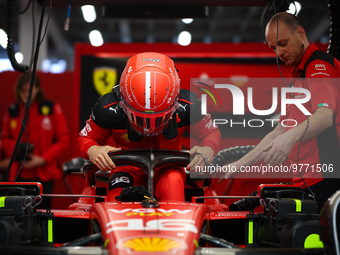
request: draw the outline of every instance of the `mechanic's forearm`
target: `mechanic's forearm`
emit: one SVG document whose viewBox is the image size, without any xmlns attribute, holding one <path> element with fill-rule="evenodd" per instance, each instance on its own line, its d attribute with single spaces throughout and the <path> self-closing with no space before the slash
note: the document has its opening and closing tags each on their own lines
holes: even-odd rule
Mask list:
<svg viewBox="0 0 340 255">
<path fill-rule="evenodd" d="M 286 132 L 290 134 L 290 136 L 294 143 L 300 142 L 302 137 L 302 141 L 306 141 L 307 140 L 315 137 L 327 129 L 332 126 L 333 120 L 333 112 L 330 108 L 322 107 L 318 109 L 309 117 L 309 120 L 306 119 L 305 121 L 293 128 Z M 307 124 L 308 126 L 307 130 L 306 131 Z"/>
<path fill-rule="evenodd" d="M 274 130 L 266 135 L 255 148 L 248 153 L 246 155 L 236 162 L 236 164 L 238 168 L 242 166 L 252 165 L 263 160 L 267 154 L 268 152 L 266 151 L 265 153 L 263 150 L 267 145 L 268 143 L 274 139 L 277 135 L 276 130 Z"/>
</svg>

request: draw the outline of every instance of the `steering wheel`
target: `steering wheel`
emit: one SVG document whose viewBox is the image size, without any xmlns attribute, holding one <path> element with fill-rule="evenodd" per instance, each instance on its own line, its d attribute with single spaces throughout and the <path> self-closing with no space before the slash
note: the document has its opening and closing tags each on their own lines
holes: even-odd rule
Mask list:
<svg viewBox="0 0 340 255">
<path fill-rule="evenodd" d="M 139 168 L 143 170 L 148 176 L 148 190 L 153 197 L 153 171 L 156 169 L 160 169 L 172 167 L 185 167 L 189 164 L 190 160 L 190 156 L 189 152 L 171 150 L 153 149 L 154 150 L 146 149 L 132 149 L 130 150 L 124 150 L 113 152 L 111 152 L 108 154 L 116 166 L 134 166 Z M 95 173 L 101 170 L 91 162 L 84 166 L 83 171 L 86 181 L 91 185 L 96 185 L 95 177 Z"/>
</svg>

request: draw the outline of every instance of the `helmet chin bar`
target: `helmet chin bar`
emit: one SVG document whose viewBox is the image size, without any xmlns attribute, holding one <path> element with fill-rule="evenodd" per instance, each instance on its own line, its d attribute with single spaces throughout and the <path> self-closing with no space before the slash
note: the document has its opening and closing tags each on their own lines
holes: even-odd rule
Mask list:
<svg viewBox="0 0 340 255">
<path fill-rule="evenodd" d="M 162 132 L 167 127 L 169 122 L 176 110 L 178 105 L 176 100 L 174 104 L 166 110 L 161 112 L 156 112 L 152 113 L 146 112 L 141 112 L 134 109 L 129 105 L 125 101 L 123 97 L 119 104 L 123 109 L 128 118 L 129 124 L 133 131 L 138 134 L 144 136 L 154 136 Z"/>
<path fill-rule="evenodd" d="M 139 128 L 137 129 L 132 122 L 131 123 L 129 119 L 129 125 L 132 130 L 139 135 L 144 136 L 155 136 L 163 132 L 167 127 L 169 123 L 169 121 L 165 124 L 163 128 L 157 131 L 144 132 L 138 129 L 141 129 Z"/>
</svg>

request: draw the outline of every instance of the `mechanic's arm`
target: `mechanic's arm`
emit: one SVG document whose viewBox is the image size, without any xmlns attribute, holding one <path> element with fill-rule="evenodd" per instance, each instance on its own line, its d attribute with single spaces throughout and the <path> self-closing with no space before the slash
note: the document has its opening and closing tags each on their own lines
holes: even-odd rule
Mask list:
<svg viewBox="0 0 340 255">
<path fill-rule="evenodd" d="M 227 173 L 223 178 L 229 178 L 239 170 L 241 166 L 245 166 L 252 165 L 262 160 L 267 164 L 274 165 L 280 165 L 286 160 L 294 144 L 300 141 L 308 123 L 306 119 L 304 122 L 286 132 L 285 133 L 286 128 L 279 123 L 273 131 L 267 134 L 255 148 L 239 160 L 232 163 L 229 165 L 235 167 L 236 171 L 232 173 Z M 310 139 L 321 133 L 332 125 L 333 116 L 333 112 L 330 108 L 322 107 L 316 110 L 309 118 L 309 126 L 303 138 L 303 141 Z"/>
<path fill-rule="evenodd" d="M 240 159 L 239 160 L 232 163 L 229 165 L 235 166 L 237 171 L 239 170 L 241 166 L 245 166 L 254 164 L 260 161 L 264 160 L 268 153 L 268 150 L 264 151 L 273 140 L 277 137 L 285 133 L 286 128 L 284 127 L 279 123 L 275 128 L 275 129 L 266 135 L 255 148 L 248 153 Z M 229 173 L 224 177 L 226 178 L 231 177 L 230 173 Z"/>
<path fill-rule="evenodd" d="M 264 162 L 271 165 L 281 165 L 288 156 L 293 146 L 298 142 L 300 142 L 302 137 L 304 141 L 315 137 L 327 129 L 332 126 L 333 120 L 333 110 L 329 108 L 325 107 L 319 107 L 309 118 L 309 125 L 307 119 L 303 122 L 295 127 L 284 133 L 280 135 L 270 142 L 263 150 L 268 152 L 265 158 L 264 157 Z M 307 132 L 306 130 L 307 124 L 308 125 Z M 305 135 L 302 134 L 306 131 Z"/>
</svg>

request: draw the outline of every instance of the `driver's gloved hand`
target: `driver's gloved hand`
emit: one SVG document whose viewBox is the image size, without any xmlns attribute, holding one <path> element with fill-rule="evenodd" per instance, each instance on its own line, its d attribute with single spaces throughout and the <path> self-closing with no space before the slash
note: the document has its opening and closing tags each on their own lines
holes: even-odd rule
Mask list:
<svg viewBox="0 0 340 255">
<path fill-rule="evenodd" d="M 146 199 L 146 197 L 150 197 L 150 193 L 148 192 L 144 186 L 140 186 L 134 187 L 136 186 L 130 186 L 132 187 L 127 187 L 122 190 L 119 196 L 116 196 L 115 199 L 124 202 L 139 202 Z"/>
</svg>

